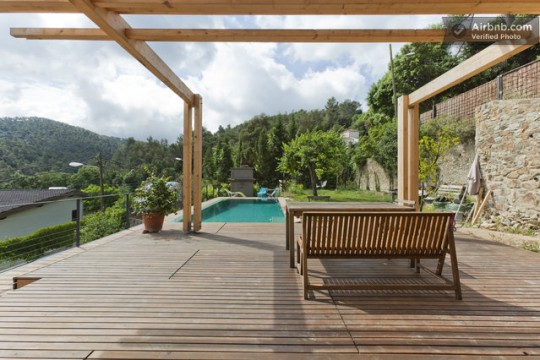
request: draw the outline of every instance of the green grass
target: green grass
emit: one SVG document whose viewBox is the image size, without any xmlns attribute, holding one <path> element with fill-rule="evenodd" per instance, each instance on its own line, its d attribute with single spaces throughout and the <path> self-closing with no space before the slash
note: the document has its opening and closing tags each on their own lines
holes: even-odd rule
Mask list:
<svg viewBox="0 0 540 360">
<path fill-rule="evenodd" d="M 536 253 L 540 252 L 540 246 L 539 242 L 534 241 L 524 242 L 523 247 L 524 249 L 532 252 L 536 252 Z"/>
<path fill-rule="evenodd" d="M 382 193 L 357 189 L 359 190 L 318 190 L 318 196 L 330 196 L 330 201 L 333 202 L 391 202 L 391 195 Z M 307 196 L 312 194 L 312 190 L 303 190 L 303 193 L 291 193 L 285 192 L 284 195 L 290 198 L 294 201 L 308 201 Z"/>
</svg>

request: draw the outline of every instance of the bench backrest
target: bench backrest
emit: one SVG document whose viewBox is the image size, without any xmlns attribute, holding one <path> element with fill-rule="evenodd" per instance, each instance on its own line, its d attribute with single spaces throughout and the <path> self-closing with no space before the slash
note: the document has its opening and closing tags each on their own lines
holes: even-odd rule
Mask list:
<svg viewBox="0 0 540 360">
<path fill-rule="evenodd" d="M 446 255 L 448 244 L 448 235 L 451 230 L 453 213 L 389 212 L 303 212 L 303 241 L 307 244 L 306 253 L 307 257 L 340 257 L 345 256 L 409 258 L 417 256 L 423 258 L 439 258 Z"/>
<path fill-rule="evenodd" d="M 440 196 L 451 196 L 460 197 L 464 194 L 465 190 L 465 186 L 461 185 L 448 185 L 442 184 L 444 185 L 440 185 L 436 193 Z"/>
</svg>

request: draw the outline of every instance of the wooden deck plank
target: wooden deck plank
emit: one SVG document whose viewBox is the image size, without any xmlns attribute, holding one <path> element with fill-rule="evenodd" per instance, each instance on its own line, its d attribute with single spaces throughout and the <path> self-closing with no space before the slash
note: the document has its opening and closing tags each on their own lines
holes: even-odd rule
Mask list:
<svg viewBox="0 0 540 360">
<path fill-rule="evenodd" d="M 92 352 L 90 351 L 76 351 L 54 350 L 47 351 L 39 350 L 0 350 L 0 359 L 55 359 L 72 360 L 76 360 L 87 359 Z"/>
<path fill-rule="evenodd" d="M 117 359 L 147 359 L 158 360 L 187 359 L 191 360 L 206 359 L 233 360 L 251 360 L 255 359 L 262 360 L 276 359 L 276 358 L 292 360 L 354 360 L 365 359 L 365 357 L 361 357 L 357 354 L 320 354 L 316 353 L 302 354 L 267 354 L 259 352 L 246 352 L 242 353 L 236 352 L 226 352 L 217 354 L 210 352 L 172 352 L 166 351 L 158 352 L 154 351 L 150 352 L 116 351 L 96 351 L 87 359 L 98 359 L 102 360 Z"/>
<path fill-rule="evenodd" d="M 15 346 L 18 350 L 41 350 L 48 351 L 60 348 L 71 351 L 83 351 L 90 348 L 94 351 L 120 351 L 128 348 L 134 351 L 185 351 L 242 352 L 279 353 L 352 353 L 357 354 L 356 346 L 347 345 L 328 345 L 308 344 L 300 345 L 244 343 L 235 344 L 215 343 L 184 343 L 180 342 L 168 343 L 163 341 L 159 342 L 154 341 L 147 343 L 132 342 L 120 341 L 107 343 L 83 341 L 82 342 L 70 341 L 66 339 L 68 341 L 60 342 L 53 342 L 17 341 L 15 344 L 11 342 L 0 342 L 0 350 L 8 350 Z"/>
</svg>

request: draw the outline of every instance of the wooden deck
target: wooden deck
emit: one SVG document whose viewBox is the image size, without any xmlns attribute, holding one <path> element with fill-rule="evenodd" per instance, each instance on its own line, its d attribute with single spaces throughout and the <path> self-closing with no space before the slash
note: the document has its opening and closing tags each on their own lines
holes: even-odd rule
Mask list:
<svg viewBox="0 0 540 360">
<path fill-rule="evenodd" d="M 42 278 L 18 290 L 4 290 L 0 295 L 0 358 L 81 359 L 341 359 L 387 358 L 412 359 L 442 355 L 466 359 L 476 356 L 513 357 L 531 355 L 540 356 L 540 255 L 488 241 L 456 236 L 464 300 L 456 302 L 452 291 L 348 291 L 316 292 L 314 300 L 303 301 L 301 278 L 289 265 L 288 253 L 284 248 L 285 224 L 204 224 L 202 235 L 183 235 L 180 230 L 181 224 L 168 224 L 168 229 L 159 234 L 142 234 L 140 228 L 131 229 L 99 243 L 54 256 L 1 275 L 4 279 L 12 275 Z M 417 275 L 402 261 L 375 260 L 315 263 L 310 272 L 315 281 L 329 281 L 324 274 L 340 275 L 340 281 L 431 281 L 426 273 Z"/>
</svg>

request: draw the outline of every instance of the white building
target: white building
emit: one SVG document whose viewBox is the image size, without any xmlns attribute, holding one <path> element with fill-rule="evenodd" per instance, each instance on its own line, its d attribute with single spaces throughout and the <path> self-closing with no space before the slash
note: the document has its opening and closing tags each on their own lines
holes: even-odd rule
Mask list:
<svg viewBox="0 0 540 360">
<path fill-rule="evenodd" d="M 77 216 L 77 212 L 76 199 L 87 196 L 82 192 L 77 190 L 59 189 L 54 190 L 0 190 L 0 241 L 3 240 L 28 235 L 44 227 L 63 224 L 76 220 Z"/>
<path fill-rule="evenodd" d="M 347 129 L 341 133 L 341 136 L 348 145 L 352 145 L 356 144 L 359 140 L 359 131 L 355 129 Z"/>
</svg>

